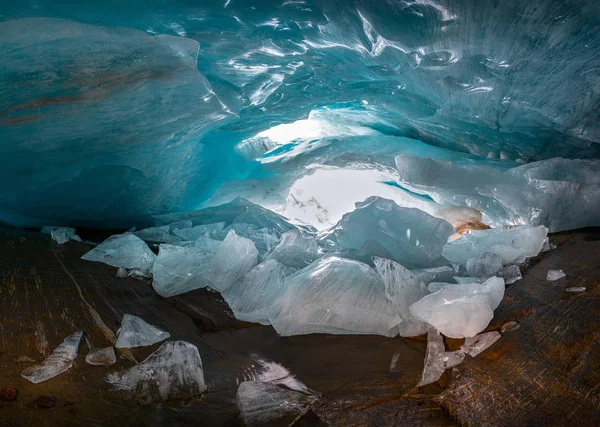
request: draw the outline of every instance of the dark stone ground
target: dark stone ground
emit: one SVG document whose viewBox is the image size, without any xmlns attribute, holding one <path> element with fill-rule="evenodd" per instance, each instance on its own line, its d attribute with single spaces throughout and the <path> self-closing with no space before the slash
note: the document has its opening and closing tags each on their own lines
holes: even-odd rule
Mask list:
<svg viewBox="0 0 600 427">
<path fill-rule="evenodd" d="M 90 247 L 74 241 L 60 246 L 36 232 L 0 227 L 0 388 L 14 385 L 20 393 L 16 402 L 0 402 L 0 426 L 162 426 L 197 425 L 216 426 L 239 425 L 234 401 L 238 383 L 256 377 L 256 358 L 274 361 L 290 370 L 297 379 L 322 396 L 298 425 L 375 426 L 440 426 L 460 424 L 489 425 L 600 425 L 599 285 L 600 230 L 585 230 L 553 236 L 558 248 L 541 256 L 520 281 L 510 286 L 489 330 L 497 329 L 507 320 L 519 320 L 521 328 L 505 334 L 491 349 L 446 374 L 438 384 L 416 389 L 422 366 L 426 341 L 370 336 L 340 336 L 314 335 L 279 338 L 272 328 L 236 321 L 217 294 L 202 290 L 166 300 L 159 297 L 146 282 L 114 278 L 115 268 L 79 259 Z M 197 345 L 202 358 L 208 390 L 201 399 L 139 406 L 111 392 L 104 374 L 132 366 L 131 358 L 140 361 L 159 346 L 120 351 L 117 364 L 111 367 L 90 366 L 83 361 L 90 347 L 110 346 L 124 313 L 134 314 L 171 333 L 171 339 L 182 339 Z M 76 330 L 86 331 L 79 357 L 69 371 L 42 384 L 31 384 L 19 375 L 28 364 L 15 361 L 24 355 L 39 361 Z M 544 281 L 548 268 L 562 268 L 569 276 L 554 283 Z M 54 408 L 36 408 L 34 403 L 41 394 L 57 398 Z M 585 294 L 566 294 L 563 289 L 569 286 L 587 286 Z"/>
</svg>

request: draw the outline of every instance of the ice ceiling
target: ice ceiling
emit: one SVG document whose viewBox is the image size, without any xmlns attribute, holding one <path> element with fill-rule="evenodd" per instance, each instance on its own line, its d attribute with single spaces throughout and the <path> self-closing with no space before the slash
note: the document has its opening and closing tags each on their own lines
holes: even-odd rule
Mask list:
<svg viewBox="0 0 600 427">
<path fill-rule="evenodd" d="M 0 13 L 0 221 L 20 226 L 65 225 L 121 228 L 148 222 L 151 216 L 225 203 L 240 196 L 321 230 L 330 227 L 369 196 L 379 196 L 445 219 L 481 212 L 487 225 L 544 224 L 554 231 L 599 223 L 600 163 L 600 80 L 600 3 L 592 1 L 434 0 L 277 1 L 105 0 L 96 2 L 31 0 L 2 2 Z"/>
</svg>

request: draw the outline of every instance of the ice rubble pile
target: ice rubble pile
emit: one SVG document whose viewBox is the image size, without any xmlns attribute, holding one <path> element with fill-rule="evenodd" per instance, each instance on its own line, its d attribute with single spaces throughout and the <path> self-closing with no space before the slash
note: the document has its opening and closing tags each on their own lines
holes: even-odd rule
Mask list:
<svg viewBox="0 0 600 427">
<path fill-rule="evenodd" d="M 447 336 L 455 338 L 472 338 L 486 328 L 503 297 L 506 283 L 512 283 L 520 278 L 519 263 L 539 253 L 547 244 L 547 229 L 543 226 L 520 226 L 471 231 L 458 238 L 450 238 L 456 230 L 449 223 L 417 209 L 398 206 L 394 201 L 372 197 L 359 204 L 330 229 L 319 233 L 312 227 L 293 224 L 274 212 L 239 198 L 227 204 L 196 211 L 157 217 L 155 227 L 111 237 L 82 257 L 88 260 L 98 260 L 114 266 L 151 271 L 153 289 L 163 297 L 169 297 L 207 286 L 221 293 L 237 317 L 242 320 L 272 325 L 282 335 L 318 333 L 418 336 L 433 328 Z M 141 238 L 146 239 L 158 252 L 157 257 Z M 127 333 L 125 318 L 121 336 Z"/>
</svg>

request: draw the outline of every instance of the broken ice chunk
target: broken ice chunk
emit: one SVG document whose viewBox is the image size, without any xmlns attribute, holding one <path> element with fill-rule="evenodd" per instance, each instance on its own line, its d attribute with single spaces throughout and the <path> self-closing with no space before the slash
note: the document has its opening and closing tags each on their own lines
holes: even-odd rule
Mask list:
<svg viewBox="0 0 600 427">
<path fill-rule="evenodd" d="M 347 213 L 329 233 L 323 237 L 323 241 L 332 243 L 336 248 L 349 251 L 353 257 L 370 256 L 379 256 L 395 260 L 407 268 L 415 268 L 428 267 L 440 259 L 442 248 L 454 231 L 453 227 L 444 220 L 433 217 L 419 209 L 399 207 L 394 201 L 376 197 L 370 197 L 361 203 L 357 203 L 354 211 Z"/>
<path fill-rule="evenodd" d="M 251 224 L 237 222 L 225 229 L 221 233 L 228 233 L 233 230 L 238 236 L 251 240 L 253 242 L 258 253 L 262 259 L 276 246 L 279 240 L 279 236 L 276 231 L 265 227 L 263 228 L 259 228 Z"/>
<path fill-rule="evenodd" d="M 520 226 L 507 229 L 499 228 L 484 230 L 472 230 L 458 239 L 447 243 L 444 247 L 442 252 L 443 256 L 452 262 L 463 265 L 470 259 L 480 257 L 482 253 L 489 252 L 497 255 L 501 258 L 504 265 L 513 263 L 520 258 L 535 256 L 541 251 L 548 231 L 544 226 L 533 227 L 529 226 Z"/>
<path fill-rule="evenodd" d="M 130 398 L 144 404 L 149 404 L 153 402 L 177 399 L 189 399 L 198 397 L 206 390 L 201 359 L 196 346 L 185 341 L 174 341 L 164 343 L 153 353 L 141 363 L 131 368 L 119 373 L 108 374 L 105 379 L 108 383 L 112 384 L 115 390 L 126 392 Z"/>
<path fill-rule="evenodd" d="M 452 267 L 448 266 L 440 266 L 442 267 L 427 268 L 412 270 L 413 273 L 423 282 L 427 285 L 433 282 L 451 282 L 453 279 L 453 277 L 456 273 Z"/>
<path fill-rule="evenodd" d="M 467 337 L 461 349 L 465 353 L 472 357 L 476 356 L 488 348 L 496 342 L 501 336 L 499 332 L 494 331 L 476 335 L 475 337 Z"/>
<path fill-rule="evenodd" d="M 205 287 L 210 283 L 205 279 L 214 256 L 212 253 L 202 250 L 204 248 L 209 248 L 211 245 L 201 245 L 201 248 L 191 247 L 183 247 L 167 244 L 161 244 L 159 248 L 159 253 L 154 263 L 152 272 L 153 280 L 152 286 L 157 293 L 164 297 L 169 297 L 187 292 L 196 289 Z"/>
<path fill-rule="evenodd" d="M 483 284 L 470 284 L 446 286 L 437 292 L 426 296 L 410 307 L 411 314 L 418 319 L 431 325 L 446 336 L 453 338 L 459 338 L 472 337 L 485 329 L 493 317 L 493 311 L 498 306 L 504 295 L 504 280 L 493 276 Z"/>
<path fill-rule="evenodd" d="M 110 237 L 90 251 L 83 255 L 81 258 L 88 261 L 92 261 L 101 262 L 116 267 L 123 267 L 129 269 L 151 269 L 156 257 L 144 241 L 129 232 L 121 235 L 114 235 Z"/>
<path fill-rule="evenodd" d="M 171 230 L 172 230 L 170 225 L 164 225 L 166 226 L 153 227 L 140 230 L 134 233 L 138 237 L 143 240 L 147 242 L 164 243 L 172 243 L 177 242 L 183 240 L 178 236 L 171 234 Z"/>
<path fill-rule="evenodd" d="M 501 333 L 503 333 L 518 329 L 519 329 L 520 326 L 518 322 L 514 321 L 509 321 L 505 323 L 504 323 L 502 327 L 501 328 Z"/>
<path fill-rule="evenodd" d="M 315 238 L 303 236 L 300 230 L 295 229 L 283 234 L 279 243 L 267 258 L 276 260 L 289 267 L 296 268 L 304 268 L 319 257 L 319 248 Z"/>
<path fill-rule="evenodd" d="M 88 364 L 98 366 L 110 366 L 116 363 L 116 357 L 115 352 L 113 347 L 112 347 L 101 348 L 103 349 L 90 350 L 85 359 Z"/>
<path fill-rule="evenodd" d="M 467 284 L 478 283 L 482 283 L 484 279 L 477 277 L 460 277 L 456 276 L 452 278 L 459 284 Z"/>
<path fill-rule="evenodd" d="M 504 278 L 506 284 L 512 284 L 521 279 L 522 279 L 522 275 L 520 270 L 518 266 L 514 265 L 508 265 L 498 272 L 498 276 Z"/>
<path fill-rule="evenodd" d="M 149 346 L 162 341 L 170 337 L 170 334 L 160 329 L 145 322 L 144 320 L 137 316 L 128 314 L 124 314 L 120 328 L 117 333 L 118 337 L 115 346 L 117 348 L 131 348 L 145 346 Z"/>
<path fill-rule="evenodd" d="M 51 235 L 52 239 L 56 241 L 60 245 L 65 243 L 70 240 L 82 241 L 76 234 L 76 230 L 73 228 L 67 227 L 45 226 L 41 230 L 42 233 Z"/>
<path fill-rule="evenodd" d="M 335 256 L 325 256 L 287 278 L 284 284 L 285 290 L 281 297 L 281 312 L 270 317 L 270 321 L 278 333 L 283 336 L 317 333 L 348 334 L 377 334 L 385 336 L 395 336 L 398 332 L 398 325 L 403 321 L 394 310 L 392 303 L 387 299 L 382 278 L 369 266 L 358 261 L 346 259 Z"/>
<path fill-rule="evenodd" d="M 462 351 L 446 352 L 442 336 L 440 335 L 439 331 L 429 328 L 427 338 L 427 347 L 424 366 L 421 379 L 417 386 L 420 387 L 437 381 L 442 375 L 446 369 L 459 365 L 464 359 L 465 355 Z"/>
<path fill-rule="evenodd" d="M 285 389 L 273 384 L 255 381 L 247 381 L 241 383 L 238 388 L 236 399 L 236 404 L 244 424 L 249 427 L 259 427 L 273 425 L 292 425 L 303 415 L 308 411 L 315 398 L 312 396 L 290 390 Z"/>
<path fill-rule="evenodd" d="M 201 237 L 215 238 L 218 234 L 225 226 L 225 222 L 220 222 L 212 224 L 200 225 L 190 228 L 174 229 L 173 234 L 187 241 L 192 241 L 196 240 Z"/>
<path fill-rule="evenodd" d="M 229 305 L 237 319 L 250 322 L 255 322 L 263 324 L 269 324 L 269 318 L 274 312 L 278 311 L 276 302 L 278 298 L 283 291 L 285 278 L 294 272 L 295 270 L 284 265 L 273 259 L 269 259 L 253 268 L 241 279 L 237 281 L 222 292 L 223 297 Z"/>
<path fill-rule="evenodd" d="M 549 270 L 547 274 L 546 280 L 549 281 L 555 281 L 561 278 L 566 277 L 566 274 L 561 270 Z"/>
<path fill-rule="evenodd" d="M 480 258 L 472 258 L 466 261 L 465 267 L 468 275 L 475 277 L 483 277 L 487 278 L 490 277 L 503 268 L 503 261 L 499 256 L 493 253 L 487 252 Z"/>
<path fill-rule="evenodd" d="M 80 331 L 66 338 L 63 343 L 58 346 L 42 363 L 26 368 L 21 375 L 26 379 L 33 383 L 40 383 L 48 380 L 68 370 L 72 365 L 78 354 L 79 345 L 84 333 Z"/>
<path fill-rule="evenodd" d="M 586 287 L 570 287 L 565 289 L 566 292 L 575 293 L 585 292 L 586 291 Z"/>
<path fill-rule="evenodd" d="M 207 278 L 210 282 L 212 288 L 221 292 L 225 290 L 232 284 L 239 279 L 251 269 L 257 262 L 258 252 L 253 242 L 249 239 L 239 236 L 231 229 L 225 239 L 221 244 L 218 249 L 212 260 L 210 270 L 207 274 Z"/>
<path fill-rule="evenodd" d="M 434 293 L 440 290 L 446 286 L 452 285 L 452 284 L 444 282 L 432 282 L 427 285 L 428 292 L 430 293 Z M 458 286 L 460 285 L 456 285 L 454 286 Z"/>
<path fill-rule="evenodd" d="M 214 254 L 217 252 L 221 242 L 217 240 L 204 236 L 199 236 L 195 241 L 193 246 L 197 249 L 209 253 Z"/>
<path fill-rule="evenodd" d="M 387 298 L 392 302 L 396 311 L 402 319 L 402 323 L 398 327 L 399 335 L 405 337 L 418 336 L 427 332 L 427 325 L 413 317 L 409 310 L 410 305 L 418 301 L 428 293 L 424 283 L 420 281 L 418 277 L 411 272 L 396 262 L 384 258 L 376 257 L 372 257 L 377 270 L 383 278 L 384 285 Z"/>
<path fill-rule="evenodd" d="M 129 273 L 127 269 L 123 267 L 119 267 L 117 270 L 116 275 L 115 277 L 120 278 L 125 278 L 129 277 Z"/>
</svg>

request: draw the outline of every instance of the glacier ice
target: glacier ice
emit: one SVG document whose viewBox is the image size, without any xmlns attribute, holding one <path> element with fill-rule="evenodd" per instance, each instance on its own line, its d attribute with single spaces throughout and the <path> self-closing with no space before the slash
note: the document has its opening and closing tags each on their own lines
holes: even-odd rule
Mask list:
<svg viewBox="0 0 600 427">
<path fill-rule="evenodd" d="M 446 353 L 443 338 L 437 330 L 433 329 L 429 329 L 427 333 L 427 345 L 424 366 L 421 379 L 417 385 L 419 387 L 436 382 L 442 376 L 446 369 L 459 365 L 464 360 L 465 354 L 460 350 Z"/>
<path fill-rule="evenodd" d="M 428 285 L 432 282 L 451 282 L 456 274 L 456 272 L 453 267 L 449 266 L 443 266 L 439 267 L 427 268 L 412 270 L 412 271 L 422 282 Z"/>
<path fill-rule="evenodd" d="M 268 258 L 276 260 L 285 265 L 292 268 L 301 268 L 305 267 L 314 261 L 319 257 L 320 250 L 315 238 L 310 236 L 305 237 L 300 230 L 294 229 L 282 235 L 278 244 L 269 255 Z"/>
<path fill-rule="evenodd" d="M 145 346 L 149 346 L 169 338 L 171 334 L 145 322 L 144 320 L 137 316 L 128 314 L 124 314 L 120 328 L 117 333 L 117 341 L 115 345 L 116 348 L 131 348 Z"/>
<path fill-rule="evenodd" d="M 332 242 L 336 249 L 361 257 L 374 255 L 392 259 L 408 268 L 429 267 L 440 259 L 444 245 L 454 232 L 453 227 L 445 221 L 431 216 L 422 211 L 412 208 L 402 208 L 393 201 L 376 197 L 372 197 L 356 205 L 356 210 L 344 215 L 341 221 L 334 228 L 321 239 Z"/>
<path fill-rule="evenodd" d="M 398 334 L 398 327 L 403 321 L 387 298 L 381 276 L 370 267 L 362 262 L 329 255 L 314 262 L 305 268 L 286 278 L 284 285 L 285 289 L 278 304 L 282 308 L 277 314 L 273 314 L 269 319 L 276 331 L 283 336 L 317 333 L 352 334 L 376 334 L 386 336 L 394 336 Z"/>
<path fill-rule="evenodd" d="M 106 375 L 105 380 L 112 385 L 115 390 L 124 392 L 130 398 L 146 405 L 150 403 L 176 399 L 180 400 L 197 398 L 206 390 L 202 362 L 196 346 L 185 341 L 170 341 L 163 344 L 142 362 L 124 371 Z"/>
<path fill-rule="evenodd" d="M 500 333 L 495 331 L 479 334 L 473 337 L 467 337 L 464 343 L 461 347 L 461 351 L 470 356 L 474 357 L 484 351 L 491 346 L 498 340 L 501 338 Z"/>
<path fill-rule="evenodd" d="M 503 261 L 501 257 L 493 253 L 487 252 L 480 258 L 472 258 L 467 260 L 465 264 L 466 273 L 470 276 L 477 277 L 489 277 L 493 275 L 503 268 Z"/>
<path fill-rule="evenodd" d="M 192 222 L 188 220 L 178 222 L 168 225 L 146 228 L 133 233 L 138 237 L 146 242 L 165 243 L 172 243 L 184 240 L 179 236 L 175 235 L 175 232 L 181 229 L 185 230 L 192 227 Z"/>
<path fill-rule="evenodd" d="M 113 235 L 85 254 L 81 258 L 88 261 L 92 261 L 101 262 L 116 267 L 123 267 L 129 269 L 134 269 L 147 270 L 151 269 L 156 257 L 144 241 L 133 234 L 129 233 L 118 235 Z"/>
<path fill-rule="evenodd" d="M 269 317 L 274 313 L 278 312 L 278 300 L 285 288 L 284 285 L 285 278 L 293 273 L 295 269 L 288 267 L 273 259 L 269 259 L 253 268 L 230 286 L 221 292 L 225 300 L 232 310 L 236 318 L 244 321 L 253 322 L 264 324 L 269 324 Z"/>
<path fill-rule="evenodd" d="M 505 280 L 505 284 L 510 284 L 514 283 L 522 278 L 521 271 L 517 265 L 508 265 L 499 271 L 497 275 Z"/>
<path fill-rule="evenodd" d="M 87 363 L 91 365 L 106 366 L 110 366 L 116 363 L 116 357 L 115 352 L 113 346 L 99 349 L 94 349 L 90 350 L 85 359 Z"/>
<path fill-rule="evenodd" d="M 447 242 L 442 251 L 443 256 L 454 263 L 465 265 L 469 259 L 478 259 L 487 252 L 499 256 L 504 265 L 513 263 L 520 259 L 535 256 L 541 251 L 548 231 L 544 226 L 518 226 L 511 228 L 499 228 L 484 230 L 474 230 L 453 241 Z"/>
<path fill-rule="evenodd" d="M 222 292 L 239 279 L 257 263 L 258 256 L 258 252 L 252 240 L 239 236 L 231 229 L 211 260 L 211 265 L 206 273 L 206 277 L 212 288 Z"/>
<path fill-rule="evenodd" d="M 35 384 L 46 381 L 58 375 L 67 371 L 72 365 L 78 354 L 80 343 L 83 336 L 83 332 L 77 332 L 66 338 L 43 362 L 26 368 L 21 375 L 26 379 Z"/>
<path fill-rule="evenodd" d="M 397 314 L 401 317 L 402 322 L 398 327 L 399 335 L 404 337 L 417 336 L 424 334 L 427 330 L 427 325 L 413 317 L 409 310 L 410 305 L 418 301 L 428 293 L 424 283 L 413 273 L 394 261 L 374 256 L 373 260 L 377 270 L 382 276 L 387 298 L 391 301 Z"/>
<path fill-rule="evenodd" d="M 273 384 L 257 381 L 245 381 L 239 385 L 236 397 L 236 404 L 244 424 L 249 427 L 256 427 L 276 425 L 293 425 L 303 415 L 310 409 L 311 404 L 315 401 L 315 397 L 295 391 L 286 389 Z"/>
<path fill-rule="evenodd" d="M 548 270 L 546 280 L 551 281 L 555 281 L 561 278 L 566 277 L 566 274 L 561 270 Z"/>
<path fill-rule="evenodd" d="M 59 245 L 65 243 L 70 240 L 82 241 L 76 234 L 76 230 L 74 228 L 68 227 L 44 226 L 41 230 L 42 233 L 51 235 L 52 239 L 56 241 Z"/>
<path fill-rule="evenodd" d="M 202 237 L 212 238 L 215 239 L 220 232 L 225 226 L 225 222 L 218 222 L 212 224 L 198 225 L 194 227 L 185 228 L 177 229 L 173 230 L 173 234 L 179 237 L 183 240 L 188 241 L 194 241 Z"/>
<path fill-rule="evenodd" d="M 482 284 L 447 285 L 440 290 L 424 297 L 410 306 L 410 313 L 417 319 L 429 324 L 446 336 L 453 338 L 459 338 L 472 337 L 485 329 L 493 317 L 493 313 L 502 300 L 505 288 L 503 278 L 492 277 Z"/>
</svg>

